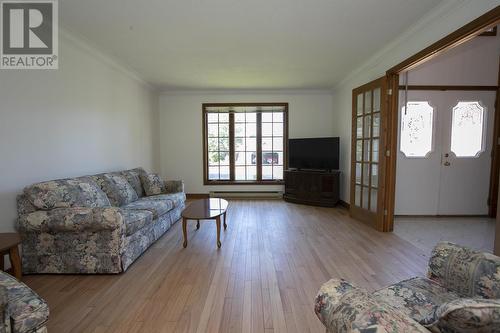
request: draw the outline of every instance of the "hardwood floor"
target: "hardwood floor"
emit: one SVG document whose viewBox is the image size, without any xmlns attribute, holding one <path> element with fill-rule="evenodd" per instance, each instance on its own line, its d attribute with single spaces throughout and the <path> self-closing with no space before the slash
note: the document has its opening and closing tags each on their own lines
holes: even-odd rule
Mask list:
<svg viewBox="0 0 500 333">
<path fill-rule="evenodd" d="M 34 275 L 25 277 L 24 281 L 49 302 L 50 310 L 49 332 L 322 332 L 323 328 L 313 311 L 314 297 L 320 285 L 332 277 L 342 277 L 370 290 L 416 275 L 425 274 L 427 254 L 392 233 L 382 234 L 350 218 L 344 208 L 322 208 L 290 204 L 279 200 L 259 201 L 233 201 L 228 212 L 228 229 L 221 234 L 222 248 L 217 250 L 215 236 L 215 222 L 203 221 L 200 229 L 196 232 L 196 222 L 188 222 L 188 247 L 183 250 L 181 223 L 177 224 L 159 240 L 122 275 L 75 276 L 71 275 Z"/>
</svg>

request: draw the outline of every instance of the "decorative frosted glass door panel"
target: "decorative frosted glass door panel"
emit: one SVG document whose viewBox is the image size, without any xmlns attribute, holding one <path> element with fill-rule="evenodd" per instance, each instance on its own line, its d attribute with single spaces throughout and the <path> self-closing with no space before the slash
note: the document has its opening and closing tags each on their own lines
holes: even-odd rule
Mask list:
<svg viewBox="0 0 500 333">
<path fill-rule="evenodd" d="M 492 146 L 495 92 L 459 91 L 408 91 L 408 111 L 413 108 L 415 112 L 404 113 L 405 93 L 400 91 L 400 107 L 399 150 L 397 162 L 395 215 L 485 215 L 489 212 L 487 203 L 489 183 L 490 157 Z M 428 127 L 431 123 L 429 106 L 433 109 L 432 130 Z M 404 121 L 415 121 L 410 127 Z M 412 128 L 411 136 L 404 126 Z M 412 145 L 405 141 L 414 140 Z"/>
<path fill-rule="evenodd" d="M 350 212 L 352 217 L 365 221 L 381 231 L 383 220 L 383 208 L 381 199 L 384 193 L 380 187 L 382 176 L 382 160 L 381 156 L 383 141 L 382 119 L 386 109 L 386 96 L 385 92 L 386 88 L 385 77 L 353 90 L 352 136 L 351 199 Z"/>
</svg>

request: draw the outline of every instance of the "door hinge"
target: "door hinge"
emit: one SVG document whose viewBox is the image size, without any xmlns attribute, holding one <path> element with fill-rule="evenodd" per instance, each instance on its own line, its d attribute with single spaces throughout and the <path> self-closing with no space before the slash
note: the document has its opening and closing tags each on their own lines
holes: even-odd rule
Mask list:
<svg viewBox="0 0 500 333">
<path fill-rule="evenodd" d="M 394 91 L 392 89 L 388 89 L 387 91 L 387 95 L 392 95 L 392 91 Z"/>
<path fill-rule="evenodd" d="M 390 157 L 390 150 L 386 150 L 386 157 Z"/>
</svg>

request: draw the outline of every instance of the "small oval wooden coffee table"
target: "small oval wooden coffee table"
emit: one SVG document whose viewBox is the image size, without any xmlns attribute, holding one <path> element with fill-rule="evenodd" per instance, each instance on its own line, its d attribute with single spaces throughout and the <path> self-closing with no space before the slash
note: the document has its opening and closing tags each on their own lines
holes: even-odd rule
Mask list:
<svg viewBox="0 0 500 333">
<path fill-rule="evenodd" d="M 211 198 L 207 199 L 200 199 L 193 202 L 186 208 L 184 210 L 181 215 L 183 219 L 182 223 L 184 240 L 183 247 L 187 248 L 187 220 L 197 220 L 197 229 L 200 229 L 200 220 L 215 220 L 217 229 L 217 248 L 221 247 L 220 237 L 221 221 L 221 215 L 223 218 L 224 231 L 227 227 L 226 220 L 226 214 L 228 203 L 226 200 L 218 198 Z"/>
</svg>

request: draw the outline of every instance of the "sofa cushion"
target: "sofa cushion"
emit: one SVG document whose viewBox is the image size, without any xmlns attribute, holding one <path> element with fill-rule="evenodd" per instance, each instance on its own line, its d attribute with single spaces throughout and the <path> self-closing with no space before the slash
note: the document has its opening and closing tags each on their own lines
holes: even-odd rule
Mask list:
<svg viewBox="0 0 500 333">
<path fill-rule="evenodd" d="M 109 199 L 96 183 L 91 177 L 85 176 L 85 177 L 48 181 L 35 184 L 25 188 L 24 192 L 29 201 L 38 209 L 47 210 L 56 208 L 79 207 L 106 207 L 110 206 Z"/>
<path fill-rule="evenodd" d="M 121 213 L 123 217 L 124 222 L 126 231 L 126 236 L 130 236 L 145 226 L 151 224 L 153 220 L 153 214 L 151 211 L 145 210 L 125 209 L 121 209 Z"/>
<path fill-rule="evenodd" d="M 140 175 L 145 175 L 147 174 L 145 170 L 141 168 L 134 168 L 136 169 L 126 170 L 121 172 L 121 173 L 127 180 L 132 187 L 133 187 L 137 194 L 139 198 L 143 197 L 145 194 L 143 187 L 141 182 Z"/>
<path fill-rule="evenodd" d="M 120 174 L 116 173 L 106 173 L 104 174 L 96 175 L 92 177 L 100 187 L 104 191 L 108 197 L 111 205 L 118 207 L 129 203 L 134 201 L 138 199 L 137 193 L 134 189 L 129 183 L 125 177 Z"/>
<path fill-rule="evenodd" d="M 498 332 L 500 325 L 500 300 L 463 298 L 444 303 L 438 307 L 435 311 L 422 321 L 423 325 L 433 332 L 474 332 L 491 333 Z"/>
<path fill-rule="evenodd" d="M 163 181 L 159 175 L 155 174 L 147 174 L 145 175 L 141 175 L 141 181 L 144 189 L 147 196 L 158 195 L 166 192 L 166 189 Z"/>
<path fill-rule="evenodd" d="M 7 311 L 11 318 L 12 332 L 33 332 L 37 329 L 43 326 L 48 319 L 49 313 L 49 309 L 47 303 L 24 283 L 20 282 L 13 277 L 0 271 L 0 285 L 6 289 L 8 305 L 7 306 Z"/>
<path fill-rule="evenodd" d="M 500 258 L 492 254 L 477 251 L 448 242 L 439 242 L 432 252 L 429 266 L 428 277 L 445 287 L 458 293 L 464 297 L 480 297 L 494 299 L 500 298 Z"/>
<path fill-rule="evenodd" d="M 458 299 L 459 295 L 446 289 L 430 279 L 418 277 L 402 281 L 388 287 L 375 292 L 374 297 L 402 311 L 415 320 L 415 321 L 420 322 L 426 318 L 431 313 L 432 313 L 443 303 Z"/>
<path fill-rule="evenodd" d="M 181 192 L 177 193 L 172 193 L 149 196 L 148 199 L 155 200 L 167 200 L 172 201 L 173 204 L 175 208 L 181 206 L 185 203 L 186 198 L 185 193 Z"/>
<path fill-rule="evenodd" d="M 153 214 L 153 218 L 156 219 L 169 211 L 174 207 L 172 201 L 162 200 L 152 200 L 146 197 L 145 197 L 138 200 L 123 206 L 120 208 L 127 210 L 145 210 L 149 211 Z"/>
</svg>

